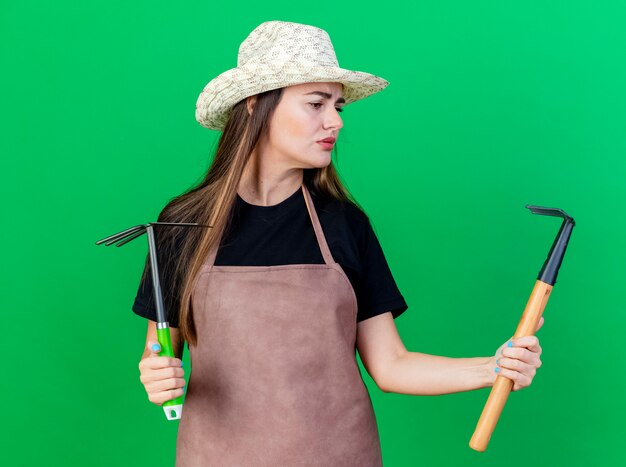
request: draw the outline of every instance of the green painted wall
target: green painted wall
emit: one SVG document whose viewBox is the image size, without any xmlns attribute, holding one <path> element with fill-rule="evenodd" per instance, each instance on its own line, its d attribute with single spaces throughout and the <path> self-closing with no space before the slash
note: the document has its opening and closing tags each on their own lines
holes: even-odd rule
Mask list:
<svg viewBox="0 0 626 467">
<path fill-rule="evenodd" d="M 153 220 L 166 202 L 197 181 L 207 168 L 219 135 L 195 123 L 195 98 L 210 79 L 235 65 L 239 43 L 262 21 L 279 19 L 316 25 L 329 31 L 342 67 L 378 74 L 392 83 L 383 92 L 345 108 L 337 165 L 346 183 L 369 213 L 409 309 L 395 322 L 408 350 L 455 357 L 488 356 L 512 334 L 560 223 L 556 219 L 531 215 L 525 204 L 561 207 L 577 221 L 540 333 L 544 361 L 531 387 L 512 394 L 485 454 L 467 447 L 489 390 L 434 397 L 383 394 L 365 374 L 378 417 L 385 466 L 625 465 L 623 448 L 626 383 L 620 349 L 626 318 L 624 246 L 626 186 L 626 8 L 622 2 L 468 2 L 447 0 L 439 2 L 177 2 L 6 2 L 0 11 L 0 43 L 2 244 L 0 309 L 6 329 L 0 391 L 4 402 L 0 464 L 10 466 L 173 466 L 177 423 L 165 421 L 162 410 L 148 401 L 136 368 L 143 349 L 146 322 L 130 311 L 148 247 L 143 240 L 118 249 L 95 246 L 95 241 L 132 225 Z"/>
</svg>

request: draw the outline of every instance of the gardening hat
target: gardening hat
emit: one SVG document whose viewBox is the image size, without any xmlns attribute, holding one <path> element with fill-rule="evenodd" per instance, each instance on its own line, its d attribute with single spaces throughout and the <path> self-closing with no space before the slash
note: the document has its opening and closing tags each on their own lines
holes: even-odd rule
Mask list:
<svg viewBox="0 0 626 467">
<path fill-rule="evenodd" d="M 239 47 L 237 66 L 222 73 L 208 83 L 199 96 L 196 105 L 196 120 L 204 127 L 216 130 L 223 130 L 233 106 L 246 97 L 274 89 L 310 82 L 339 82 L 343 84 L 343 95 L 346 105 L 369 96 L 384 89 L 389 83 L 385 79 L 369 73 L 344 69 L 339 66 L 332 43 L 327 32 L 317 27 L 298 23 L 279 21 L 269 21 L 261 24 L 252 31 Z"/>
</svg>

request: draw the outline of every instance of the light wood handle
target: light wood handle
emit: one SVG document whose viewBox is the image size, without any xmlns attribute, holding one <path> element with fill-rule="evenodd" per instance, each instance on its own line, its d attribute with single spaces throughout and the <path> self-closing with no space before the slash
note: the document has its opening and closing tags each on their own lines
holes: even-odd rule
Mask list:
<svg viewBox="0 0 626 467">
<path fill-rule="evenodd" d="M 485 451 L 509 395 L 513 386 L 513 381 L 503 376 L 497 376 L 486 403 L 484 407 L 469 445 L 473 449 L 481 452 Z M 536 329 L 550 295 L 553 286 L 537 279 L 515 333 L 513 339 L 524 336 L 534 335 Z"/>
</svg>

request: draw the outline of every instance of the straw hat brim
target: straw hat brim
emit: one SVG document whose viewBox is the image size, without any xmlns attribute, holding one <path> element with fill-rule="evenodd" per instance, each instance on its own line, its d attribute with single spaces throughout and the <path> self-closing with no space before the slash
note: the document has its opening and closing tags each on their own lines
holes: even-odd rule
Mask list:
<svg viewBox="0 0 626 467">
<path fill-rule="evenodd" d="M 327 66 L 311 66 L 304 64 L 287 63 L 283 64 L 262 64 L 256 63 L 250 66 L 243 65 L 229 70 L 217 76 L 206 85 L 198 98 L 196 105 L 196 120 L 204 127 L 216 130 L 223 130 L 231 110 L 234 105 L 246 97 L 270 90 L 293 85 L 311 82 L 339 82 L 344 84 L 343 95 L 346 105 L 374 94 L 382 90 L 389 84 L 387 80 L 369 73 L 344 69 L 339 67 Z"/>
</svg>

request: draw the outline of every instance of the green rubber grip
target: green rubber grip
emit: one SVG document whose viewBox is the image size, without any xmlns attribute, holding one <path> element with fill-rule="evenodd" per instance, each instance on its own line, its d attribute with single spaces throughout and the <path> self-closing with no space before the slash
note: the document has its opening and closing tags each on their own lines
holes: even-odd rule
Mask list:
<svg viewBox="0 0 626 467">
<path fill-rule="evenodd" d="M 159 343 L 161 347 L 161 351 L 158 355 L 160 356 L 175 357 L 171 342 L 170 327 L 165 328 L 157 329 L 157 336 Z M 183 396 L 179 396 L 174 399 L 164 402 L 163 405 L 165 407 L 173 405 L 183 405 Z"/>
</svg>

